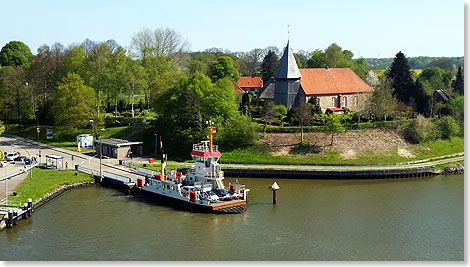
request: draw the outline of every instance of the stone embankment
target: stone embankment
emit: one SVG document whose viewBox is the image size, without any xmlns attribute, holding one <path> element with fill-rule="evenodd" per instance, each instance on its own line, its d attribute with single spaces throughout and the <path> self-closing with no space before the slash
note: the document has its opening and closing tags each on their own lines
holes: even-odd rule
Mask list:
<svg viewBox="0 0 470 267">
<path fill-rule="evenodd" d="M 464 164 L 458 163 L 457 164 L 448 166 L 444 166 L 442 169 L 442 174 L 459 174 L 464 173 Z"/>
<path fill-rule="evenodd" d="M 41 198 L 37 200 L 33 203 L 33 207 L 37 207 L 43 204 L 70 189 L 75 188 L 90 186 L 95 184 L 95 182 L 91 181 L 85 181 L 87 182 L 82 182 L 76 183 L 69 185 L 62 185 L 58 187 L 52 191 L 48 193 Z"/>
</svg>

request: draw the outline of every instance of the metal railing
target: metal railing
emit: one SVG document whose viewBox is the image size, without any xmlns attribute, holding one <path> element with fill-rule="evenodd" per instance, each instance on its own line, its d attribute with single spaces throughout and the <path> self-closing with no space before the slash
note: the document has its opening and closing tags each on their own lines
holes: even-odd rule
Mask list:
<svg viewBox="0 0 470 267">
<path fill-rule="evenodd" d="M 209 152 L 209 145 L 204 143 L 200 143 L 198 144 L 193 144 L 193 151 L 208 152 Z M 218 145 L 213 145 L 212 148 L 213 151 L 218 151 Z"/>
</svg>

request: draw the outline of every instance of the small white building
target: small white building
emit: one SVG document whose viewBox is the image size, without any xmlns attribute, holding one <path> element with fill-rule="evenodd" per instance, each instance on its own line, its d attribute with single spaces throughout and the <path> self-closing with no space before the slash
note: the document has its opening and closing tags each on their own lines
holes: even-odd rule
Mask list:
<svg viewBox="0 0 470 267">
<path fill-rule="evenodd" d="M 82 135 L 77 135 L 76 142 L 77 147 L 80 143 L 80 147 L 86 148 L 91 147 L 93 147 L 93 135 L 89 134 L 80 134 Z"/>
</svg>

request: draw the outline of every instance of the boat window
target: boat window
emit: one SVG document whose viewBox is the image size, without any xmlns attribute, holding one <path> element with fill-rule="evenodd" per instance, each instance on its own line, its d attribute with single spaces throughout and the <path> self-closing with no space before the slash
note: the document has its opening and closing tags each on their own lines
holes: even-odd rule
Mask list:
<svg viewBox="0 0 470 267">
<path fill-rule="evenodd" d="M 167 184 L 167 189 L 170 189 L 170 185 Z"/>
<path fill-rule="evenodd" d="M 173 186 L 171 186 L 171 190 L 174 191 L 175 191 L 175 187 Z"/>
<path fill-rule="evenodd" d="M 205 166 L 206 168 L 210 167 L 211 162 L 211 158 L 208 158 L 205 162 Z"/>
</svg>

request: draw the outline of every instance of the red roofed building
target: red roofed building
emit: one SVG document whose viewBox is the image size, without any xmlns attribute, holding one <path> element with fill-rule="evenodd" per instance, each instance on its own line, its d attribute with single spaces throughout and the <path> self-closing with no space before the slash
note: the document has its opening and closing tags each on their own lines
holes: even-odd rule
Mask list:
<svg viewBox="0 0 470 267">
<path fill-rule="evenodd" d="M 268 81 L 259 95 L 260 98 L 274 99 L 276 105 L 281 104 L 285 105 L 288 109 L 297 107 L 301 101 L 307 102 L 313 97 L 316 103 L 320 106 L 323 112 L 343 113 L 345 107 L 353 111 L 360 110 L 368 95 L 372 94 L 373 89 L 364 82 L 355 72 L 348 68 L 310 68 L 298 69 L 293 53 L 288 43 L 279 64 L 279 66 L 273 78 Z"/>
<path fill-rule="evenodd" d="M 244 90 L 246 92 L 255 91 L 253 92 L 258 93 L 263 87 L 263 80 L 259 77 L 245 76 L 241 76 L 238 82 L 238 86 Z"/>
</svg>

